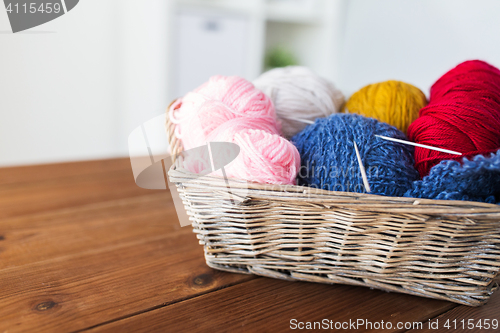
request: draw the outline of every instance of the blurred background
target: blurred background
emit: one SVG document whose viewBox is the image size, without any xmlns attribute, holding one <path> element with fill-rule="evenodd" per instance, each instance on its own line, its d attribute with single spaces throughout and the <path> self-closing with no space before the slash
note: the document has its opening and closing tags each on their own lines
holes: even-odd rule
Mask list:
<svg viewBox="0 0 500 333">
<path fill-rule="evenodd" d="M 348 96 L 366 84 L 391 79 L 402 80 L 417 86 L 428 95 L 430 86 L 442 74 L 464 60 L 481 59 L 500 67 L 500 1 L 492 0 L 187 0 L 82 0 L 72 11 L 57 19 L 24 32 L 12 34 L 6 12 L 0 8 L 0 166 L 5 166 L 128 156 L 127 139 L 132 130 L 146 121 L 164 112 L 171 100 L 195 88 L 213 75 L 238 75 L 253 81 L 265 69 L 294 64 L 308 66 L 319 74 L 331 80 Z"/>
</svg>

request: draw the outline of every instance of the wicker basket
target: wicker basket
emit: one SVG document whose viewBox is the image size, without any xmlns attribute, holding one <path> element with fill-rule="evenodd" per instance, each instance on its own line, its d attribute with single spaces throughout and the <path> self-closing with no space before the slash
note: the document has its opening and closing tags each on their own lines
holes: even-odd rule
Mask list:
<svg viewBox="0 0 500 333">
<path fill-rule="evenodd" d="M 177 187 L 200 243 L 204 245 L 206 262 L 210 267 L 226 271 L 260 275 L 279 279 L 355 285 L 445 300 L 472 306 L 484 304 L 498 286 L 496 279 L 500 269 L 500 206 L 475 202 L 417 199 L 320 190 L 306 187 L 269 185 L 230 180 L 231 193 L 227 191 L 227 183 L 221 178 L 207 176 L 201 177 L 181 169 L 175 169 L 175 163 L 168 173 L 170 179 Z M 182 151 L 182 145 L 173 134 L 173 125 L 167 122 L 167 131 L 173 156 Z"/>
</svg>

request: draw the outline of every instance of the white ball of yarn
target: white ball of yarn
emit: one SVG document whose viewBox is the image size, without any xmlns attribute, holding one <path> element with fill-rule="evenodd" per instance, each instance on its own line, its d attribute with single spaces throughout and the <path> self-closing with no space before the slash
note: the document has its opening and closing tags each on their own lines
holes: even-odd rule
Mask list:
<svg viewBox="0 0 500 333">
<path fill-rule="evenodd" d="M 283 134 L 286 138 L 290 138 L 302 130 L 309 124 L 313 123 L 316 118 L 329 116 L 331 114 L 339 112 L 344 102 L 344 95 L 329 81 L 319 76 L 306 67 L 298 66 L 287 66 L 289 67 L 276 68 L 268 71 L 259 76 L 253 83 L 257 89 L 262 91 L 272 99 L 276 112 L 282 123 L 282 130 Z"/>
<path fill-rule="evenodd" d="M 272 100 L 278 116 L 282 124 L 281 128 L 284 136 L 290 138 L 301 131 L 308 125 L 313 123 L 316 118 L 327 117 L 333 113 L 339 112 L 344 102 L 344 95 L 329 81 L 321 77 L 306 67 L 298 66 L 290 66 L 271 69 L 264 73 L 252 82 L 256 88 L 261 90 Z"/>
</svg>

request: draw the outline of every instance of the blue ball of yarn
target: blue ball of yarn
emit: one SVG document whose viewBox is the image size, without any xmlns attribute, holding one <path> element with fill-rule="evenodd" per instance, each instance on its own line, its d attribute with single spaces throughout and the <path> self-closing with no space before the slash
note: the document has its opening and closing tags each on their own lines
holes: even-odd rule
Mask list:
<svg viewBox="0 0 500 333">
<path fill-rule="evenodd" d="M 409 197 L 435 199 L 450 200 L 466 200 L 500 204 L 500 150 L 487 157 L 481 155 L 477 155 L 471 160 L 464 158 L 462 162 L 450 160 L 442 161 L 431 169 L 429 175 L 418 181 L 414 182 L 412 189 L 406 192 L 405 196 Z"/>
<path fill-rule="evenodd" d="M 394 127 L 380 121 L 355 114 L 335 114 L 325 118 L 320 118 L 293 137 L 292 141 L 299 151 L 301 158 L 301 167 L 297 176 L 298 184 L 333 191 L 356 192 L 360 193 L 366 192 L 362 179 L 353 141 L 357 144 L 372 193 L 391 196 L 401 196 L 412 187 L 412 182 L 418 179 L 419 175 L 414 166 L 413 147 L 384 140 L 374 135 L 379 135 L 406 140 L 405 135 Z"/>
</svg>

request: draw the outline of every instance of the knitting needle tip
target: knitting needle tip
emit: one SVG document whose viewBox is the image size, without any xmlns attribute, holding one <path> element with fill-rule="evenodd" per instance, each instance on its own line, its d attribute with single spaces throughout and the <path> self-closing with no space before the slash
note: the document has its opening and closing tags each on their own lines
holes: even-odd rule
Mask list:
<svg viewBox="0 0 500 333">
<path fill-rule="evenodd" d="M 355 141 L 353 141 L 356 154 L 359 166 L 361 173 L 364 186 L 368 194 L 369 192 L 370 194 L 371 190 L 368 181 L 365 169 L 363 164 L 361 158 L 357 145 Z"/>
<path fill-rule="evenodd" d="M 389 141 L 391 141 L 404 144 L 411 145 L 423 148 L 442 152 L 457 155 L 462 155 L 462 153 L 446 149 L 440 148 L 435 147 L 422 144 L 420 144 L 404 140 L 388 137 L 380 135 L 374 135 L 382 139 Z"/>
</svg>

